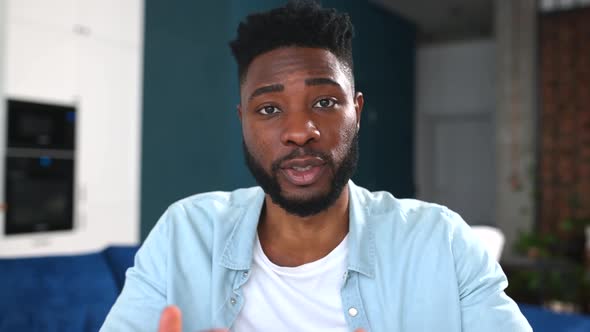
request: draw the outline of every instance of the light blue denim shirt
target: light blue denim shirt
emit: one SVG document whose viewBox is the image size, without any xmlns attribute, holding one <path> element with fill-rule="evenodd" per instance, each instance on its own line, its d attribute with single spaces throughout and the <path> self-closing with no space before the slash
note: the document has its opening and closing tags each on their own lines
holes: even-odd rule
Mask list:
<svg viewBox="0 0 590 332">
<path fill-rule="evenodd" d="M 489 255 L 460 216 L 444 207 L 415 200 L 397 199 L 385 192 L 372 193 L 349 182 L 350 202 L 348 268 L 341 291 L 343 312 L 350 330 L 363 327 L 368 331 L 441 331 L 514 332 L 533 331 L 517 306 L 504 292 L 508 282 L 500 267 Z M 196 195 L 175 203 L 165 212 L 136 255 L 134 266 L 128 270 L 124 288 L 100 331 L 156 331 L 161 312 L 166 305 L 175 304 L 183 311 L 184 331 L 193 332 L 214 327 L 231 327 L 242 307 L 256 304 L 243 297 L 242 288 L 248 281 L 257 226 L 265 193 L 258 187 L 228 192 L 215 192 Z"/>
</svg>

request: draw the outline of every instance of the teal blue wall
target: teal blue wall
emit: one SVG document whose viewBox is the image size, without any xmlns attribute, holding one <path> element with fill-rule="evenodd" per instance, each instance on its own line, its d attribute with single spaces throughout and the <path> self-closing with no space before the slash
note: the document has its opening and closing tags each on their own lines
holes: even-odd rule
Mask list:
<svg viewBox="0 0 590 332">
<path fill-rule="evenodd" d="M 386 190 L 398 197 L 411 197 L 415 196 L 414 171 L 414 120 L 416 27 L 411 23 L 365 1 L 353 0 L 330 0 L 321 2 L 326 6 L 333 6 L 351 14 L 355 30 L 355 37 L 353 43 L 356 88 L 365 94 L 365 106 L 361 120 L 359 169 L 353 181 L 371 190 Z"/>
<path fill-rule="evenodd" d="M 241 150 L 241 131 L 235 108 L 239 100 L 236 66 L 229 51 L 228 42 L 234 38 L 237 25 L 246 14 L 275 7 L 285 2 L 277 0 L 254 0 L 180 1 L 170 2 L 146 0 L 145 32 L 141 198 L 141 235 L 143 239 L 168 205 L 178 199 L 195 193 L 214 190 L 229 190 L 255 184 L 244 165 Z M 361 125 L 361 158 L 356 182 L 371 189 L 387 190 L 399 196 L 413 196 L 413 120 L 415 29 L 413 25 L 362 0 L 323 1 L 324 5 L 339 8 L 350 13 L 355 26 L 354 55 L 357 88 L 366 94 L 366 106 Z"/>
</svg>

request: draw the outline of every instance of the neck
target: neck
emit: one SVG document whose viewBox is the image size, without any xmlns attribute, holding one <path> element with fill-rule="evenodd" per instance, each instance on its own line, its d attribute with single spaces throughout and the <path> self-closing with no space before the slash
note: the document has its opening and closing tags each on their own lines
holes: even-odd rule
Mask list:
<svg viewBox="0 0 590 332">
<path fill-rule="evenodd" d="M 349 194 L 347 185 L 333 205 L 324 211 L 310 217 L 301 217 L 289 214 L 279 206 L 272 202 L 268 194 L 265 199 L 265 204 L 258 228 L 258 233 L 262 247 L 267 257 L 274 263 L 281 266 L 297 266 L 314 261 L 326 256 L 342 241 L 348 232 L 349 224 Z"/>
</svg>

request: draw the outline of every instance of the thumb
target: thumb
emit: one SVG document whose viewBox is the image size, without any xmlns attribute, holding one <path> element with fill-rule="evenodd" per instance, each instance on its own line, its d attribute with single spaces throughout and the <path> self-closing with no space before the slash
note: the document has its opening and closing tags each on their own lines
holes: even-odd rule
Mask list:
<svg viewBox="0 0 590 332">
<path fill-rule="evenodd" d="M 173 305 L 172 305 L 165 308 L 162 312 L 160 320 L 158 332 L 182 332 L 182 317 L 181 312 L 179 308 Z"/>
</svg>

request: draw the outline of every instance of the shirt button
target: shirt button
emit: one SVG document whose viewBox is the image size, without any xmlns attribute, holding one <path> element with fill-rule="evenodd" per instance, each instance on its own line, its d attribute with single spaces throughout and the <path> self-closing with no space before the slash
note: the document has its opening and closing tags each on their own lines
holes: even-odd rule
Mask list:
<svg viewBox="0 0 590 332">
<path fill-rule="evenodd" d="M 230 300 L 230 302 L 233 306 L 234 305 L 237 303 L 236 299 L 232 297 Z"/>
<path fill-rule="evenodd" d="M 248 272 L 246 271 L 244 272 L 243 273 L 243 277 L 246 278 L 248 276 Z"/>
<path fill-rule="evenodd" d="M 348 309 L 348 314 L 352 317 L 353 317 L 357 316 L 358 312 L 358 310 L 356 308 L 352 307 Z"/>
</svg>

